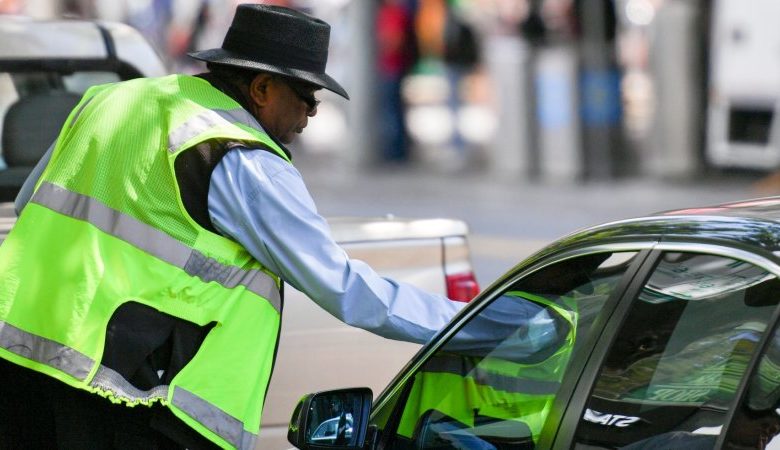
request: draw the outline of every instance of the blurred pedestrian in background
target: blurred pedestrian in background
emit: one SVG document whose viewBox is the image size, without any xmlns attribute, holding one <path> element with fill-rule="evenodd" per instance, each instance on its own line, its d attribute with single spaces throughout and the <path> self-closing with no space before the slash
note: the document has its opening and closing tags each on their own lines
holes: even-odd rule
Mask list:
<svg viewBox="0 0 780 450">
<path fill-rule="evenodd" d="M 377 65 L 380 88 L 380 134 L 381 156 L 383 161 L 405 163 L 409 158 L 409 141 L 405 118 L 405 108 L 402 90 L 402 82 L 416 62 L 417 44 L 414 32 L 412 7 L 408 0 L 380 0 L 376 21 L 377 43 Z"/>
<path fill-rule="evenodd" d="M 262 409 L 276 354 L 283 302 L 283 283 L 289 283 L 338 319 L 387 338 L 426 343 L 464 305 L 382 277 L 360 261 L 350 259 L 334 241 L 324 218 L 320 216 L 287 147 L 317 113 L 316 91 L 324 88 L 348 99 L 345 89 L 325 72 L 330 34 L 328 23 L 291 9 L 246 3 L 238 7 L 221 47 L 189 54 L 207 64 L 208 73 L 137 79 L 91 87 L 69 118 L 56 142 L 36 167 L 17 198 L 19 218 L 0 248 L 0 448 L 171 449 L 229 448 L 252 449 L 260 428 Z"/>
<path fill-rule="evenodd" d="M 98 1 L 94 2 L 94 11 L 99 19 L 124 22 L 139 30 L 149 41 L 160 54 L 167 54 L 167 38 L 168 28 L 171 22 L 175 0 L 115 0 L 110 2 Z"/>
<path fill-rule="evenodd" d="M 217 5 L 215 0 L 183 1 L 179 0 L 170 24 L 167 35 L 167 53 L 170 57 L 173 68 L 176 72 L 193 73 L 199 72 L 200 63 L 189 57 L 188 53 L 200 48 L 204 43 L 204 38 L 213 26 L 215 11 L 219 10 L 223 5 Z M 219 45 L 215 44 L 207 46 Z"/>
<path fill-rule="evenodd" d="M 453 134 L 451 142 L 454 149 L 457 160 L 456 168 L 465 168 L 473 162 L 461 130 L 460 110 L 464 100 L 463 92 L 464 88 L 463 82 L 466 76 L 474 70 L 480 61 L 480 47 L 474 27 L 468 21 L 465 15 L 464 6 L 465 0 L 447 0 L 445 14 L 443 49 L 443 58 L 449 87 L 448 104 L 453 123 Z"/>
<path fill-rule="evenodd" d="M 468 167 L 471 158 L 467 144 L 462 134 L 460 124 L 460 111 L 464 100 L 462 95 L 464 76 L 475 69 L 480 59 L 480 49 L 476 31 L 466 18 L 463 0 L 420 0 L 419 7 L 415 21 L 415 28 L 418 38 L 422 70 L 440 70 L 447 82 L 447 92 L 446 105 L 451 123 L 451 133 L 449 141 L 448 169 L 462 169 Z"/>
<path fill-rule="evenodd" d="M 220 45 L 225 33 L 231 22 L 238 5 L 244 3 L 253 3 L 287 7 L 297 9 L 297 2 L 290 0 L 170 0 L 172 4 L 172 15 L 167 31 L 167 43 L 166 54 L 172 58 L 172 69 L 177 72 L 194 73 L 202 71 L 203 64 L 189 57 L 188 53 L 198 49 L 215 47 Z"/>
</svg>

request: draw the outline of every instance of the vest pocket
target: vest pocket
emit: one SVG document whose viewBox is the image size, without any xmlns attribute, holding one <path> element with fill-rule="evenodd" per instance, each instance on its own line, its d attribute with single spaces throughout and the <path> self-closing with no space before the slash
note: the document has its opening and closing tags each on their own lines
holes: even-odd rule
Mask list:
<svg viewBox="0 0 780 450">
<path fill-rule="evenodd" d="M 202 326 L 159 311 L 149 306 L 131 300 L 121 305 L 114 313 L 108 322 L 102 364 L 118 373 L 136 388 L 145 391 L 160 385 L 167 385 L 180 370 L 192 359 L 215 322 Z"/>
</svg>

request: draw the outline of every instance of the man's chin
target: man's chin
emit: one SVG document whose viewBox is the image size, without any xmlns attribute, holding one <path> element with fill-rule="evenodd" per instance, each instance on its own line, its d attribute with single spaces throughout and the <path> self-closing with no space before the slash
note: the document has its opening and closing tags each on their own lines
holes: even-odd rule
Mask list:
<svg viewBox="0 0 780 450">
<path fill-rule="evenodd" d="M 296 136 L 297 135 L 291 134 L 290 135 L 286 135 L 281 137 L 279 140 L 281 143 L 286 144 L 284 145 L 290 144 L 295 140 Z"/>
</svg>

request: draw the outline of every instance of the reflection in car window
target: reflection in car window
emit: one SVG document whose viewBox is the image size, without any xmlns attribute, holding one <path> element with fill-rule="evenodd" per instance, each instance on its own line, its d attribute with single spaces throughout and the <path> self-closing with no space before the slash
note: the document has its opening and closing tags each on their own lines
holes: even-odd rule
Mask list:
<svg viewBox="0 0 780 450">
<path fill-rule="evenodd" d="M 726 435 L 724 448 L 755 448 L 780 449 L 780 329 L 776 329 L 767 349 L 761 358 L 757 369 L 752 376 L 747 393 L 740 406 L 737 410 Z M 771 292 L 767 291 L 763 298 L 768 299 L 780 293 L 780 281 L 776 280 L 772 283 L 767 283 L 771 288 Z"/>
<path fill-rule="evenodd" d="M 400 449 L 467 448 L 471 449 L 534 448 L 572 354 L 580 349 L 591 326 L 633 259 L 635 253 L 600 253 L 570 259 L 544 268 L 517 282 L 499 294 L 476 316 L 471 319 L 444 345 L 425 362 L 406 386 L 404 401 L 395 436 L 387 448 Z M 380 430 L 388 419 L 391 406 L 385 405 L 385 410 L 374 415 Z"/>
<path fill-rule="evenodd" d="M 638 295 L 612 344 L 599 374 L 576 433 L 576 448 L 665 448 L 689 444 L 693 448 L 711 448 L 722 428 L 724 418 L 756 346 L 778 301 L 777 279 L 765 270 L 745 262 L 719 256 L 670 252 L 663 254 L 652 275 Z"/>
<path fill-rule="evenodd" d="M 329 419 L 319 425 L 308 440 L 309 443 L 335 445 L 338 441 L 340 429 L 344 429 L 343 436 L 348 442 L 352 436 L 353 417 L 351 413 L 345 413 L 340 416 Z"/>
</svg>

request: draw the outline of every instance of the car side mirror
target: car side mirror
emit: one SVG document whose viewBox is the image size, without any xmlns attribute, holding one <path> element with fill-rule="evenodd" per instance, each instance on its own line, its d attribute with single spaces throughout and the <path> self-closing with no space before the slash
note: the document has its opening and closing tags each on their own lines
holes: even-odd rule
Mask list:
<svg viewBox="0 0 780 450">
<path fill-rule="evenodd" d="M 288 430 L 288 441 L 295 447 L 302 450 L 333 449 L 361 449 L 364 445 L 367 433 L 369 413 L 371 409 L 373 395 L 370 388 L 351 388 L 308 394 L 300 400 L 293 413 Z"/>
</svg>

